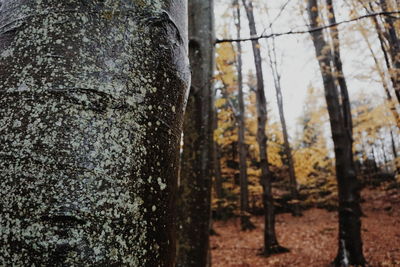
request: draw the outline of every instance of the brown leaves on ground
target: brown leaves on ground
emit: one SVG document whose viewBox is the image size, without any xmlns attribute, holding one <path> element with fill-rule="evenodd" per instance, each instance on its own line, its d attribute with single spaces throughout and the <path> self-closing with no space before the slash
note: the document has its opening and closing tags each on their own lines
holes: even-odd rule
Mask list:
<svg viewBox="0 0 400 267">
<path fill-rule="evenodd" d="M 289 253 L 274 255 L 267 258 L 257 256 L 263 243 L 263 217 L 253 217 L 252 220 L 258 228 L 252 231 L 240 231 L 240 222 L 237 218 L 226 222 L 220 221 L 214 222 L 213 228 L 220 236 L 211 236 L 212 261 L 212 267 L 276 266 L 283 267 L 296 266 L 294 267 L 328 266 L 337 254 L 337 244 L 338 218 L 336 212 L 329 212 L 319 209 L 312 209 L 304 212 L 304 217 L 293 217 L 289 214 L 283 214 L 277 215 L 276 224 L 278 239 L 281 245 L 290 249 Z M 366 216 L 362 218 L 362 232 L 364 253 L 369 265 L 374 267 L 387 266 L 400 266 L 400 190 L 396 189 L 384 192 L 370 189 L 365 189 L 362 194 L 364 199 L 363 210 Z"/>
</svg>

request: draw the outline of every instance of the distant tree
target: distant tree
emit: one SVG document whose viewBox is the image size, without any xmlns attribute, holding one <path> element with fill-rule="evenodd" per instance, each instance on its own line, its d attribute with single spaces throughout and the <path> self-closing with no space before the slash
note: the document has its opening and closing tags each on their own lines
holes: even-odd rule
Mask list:
<svg viewBox="0 0 400 267">
<path fill-rule="evenodd" d="M 389 53 L 391 59 L 392 67 L 392 72 L 393 78 L 396 82 L 395 92 L 397 99 L 400 104 L 400 60 L 399 56 L 400 52 L 400 42 L 396 28 L 394 19 L 390 16 L 383 16 L 383 25 L 386 32 L 384 35 L 388 43 L 388 47 Z M 383 12 L 387 12 L 391 11 L 390 5 L 388 0 L 379 0 L 379 6 Z M 372 6 L 372 4 L 369 5 Z"/>
<path fill-rule="evenodd" d="M 383 67 L 382 68 L 381 63 L 373 49 L 372 44 L 369 39 L 365 28 L 364 28 L 359 25 L 358 29 L 365 41 L 367 45 L 375 64 L 375 67 L 378 73 L 381 80 L 382 86 L 384 90 L 387 104 L 396 122 L 397 127 L 400 129 L 400 116 L 398 111 L 396 107 L 397 100 L 393 99 L 391 91 L 389 87 L 389 83 L 387 81 L 386 74 Z M 382 41 L 381 36 L 382 35 L 378 34 L 378 39 L 380 40 L 380 44 L 383 45 Z M 385 58 L 385 62 L 387 62 L 386 58 L 387 56 L 386 54 Z"/>
<path fill-rule="evenodd" d="M 262 61 L 259 40 L 253 40 L 252 44 L 256 73 L 256 88 L 252 88 L 256 91 L 257 107 L 257 119 L 258 123 L 257 134 L 257 140 L 259 147 L 260 158 L 261 180 L 264 192 L 263 193 L 263 200 L 265 220 L 264 243 L 263 254 L 266 255 L 288 251 L 287 249 L 280 246 L 277 240 L 275 229 L 275 218 L 272 191 L 272 176 L 269 167 L 267 152 L 267 136 L 265 132 L 267 117 L 267 103 L 264 88 L 262 65 Z M 249 24 L 249 28 L 251 36 L 257 36 L 256 26 L 254 17 L 252 1 L 242 0 L 245 9 Z"/>
<path fill-rule="evenodd" d="M 391 142 L 391 132 L 397 136 L 398 131 L 396 127 L 396 120 L 392 115 L 390 106 L 388 106 L 386 101 L 379 101 L 379 95 L 373 95 L 357 94 L 352 102 L 354 118 L 354 136 L 353 134 L 355 149 L 359 155 L 358 160 L 362 162 L 364 161 L 368 161 L 368 156 L 366 151 L 372 151 L 372 147 L 377 147 L 381 150 L 382 146 L 387 147 L 382 142 L 382 140 L 386 140 L 387 146 L 391 146 L 391 157 L 385 153 L 386 160 L 389 161 L 389 157 L 393 159 L 394 171 L 396 168 L 396 164 L 397 152 L 395 148 L 395 143 Z M 366 169 L 367 175 L 371 175 L 373 173 L 367 171 Z M 384 120 L 381 118 L 387 118 Z"/>
<path fill-rule="evenodd" d="M 175 202 L 179 152 L 184 106 L 190 75 L 187 57 L 186 1 L 180 0 L 134 0 L 130 1 L 112 0 L 106 1 L 11 0 L 1 1 L 0 16 L 0 248 L 0 266 L 174 266 L 176 242 L 175 235 Z"/>
<path fill-rule="evenodd" d="M 277 57 L 276 52 L 275 38 L 272 38 L 272 41 L 268 45 L 268 50 L 269 64 L 273 74 L 274 84 L 276 93 L 276 97 L 282 130 L 284 145 L 284 152 L 289 172 L 289 176 L 290 188 L 292 200 L 292 216 L 302 216 L 302 214 L 299 205 L 299 196 L 295 170 L 291 147 L 289 141 L 289 136 L 288 134 L 285 116 L 283 104 L 283 98 L 281 84 L 281 75 L 278 69 Z"/>
<path fill-rule="evenodd" d="M 358 28 L 366 43 L 373 59 L 384 89 L 388 104 L 392 113 L 396 120 L 397 127 L 400 129 L 400 117 L 399 112 L 396 107 L 398 106 L 399 100 L 396 90 L 399 90 L 400 84 L 399 85 L 400 80 L 396 76 L 400 70 L 396 70 L 392 63 L 395 60 L 391 60 L 396 47 L 391 47 L 389 39 L 396 40 L 397 38 L 397 32 L 392 32 L 392 38 L 389 38 L 389 35 L 385 32 L 392 26 L 394 26 L 392 19 L 388 19 L 392 24 L 382 25 L 376 16 L 372 16 L 371 20 L 378 38 L 379 43 L 383 56 L 385 68 L 382 65 L 373 49 L 371 42 L 369 40 L 367 33 L 370 27 L 362 27 L 360 22 Z M 368 3 L 359 0 L 357 1 L 350 1 L 351 4 L 352 12 L 358 12 L 358 10 L 363 9 L 368 13 L 375 12 L 375 9 L 372 3 Z M 392 97 L 392 87 L 395 92 L 395 97 Z M 386 76 L 390 76 L 388 82 Z"/>
<path fill-rule="evenodd" d="M 217 45 L 216 52 L 216 65 L 217 73 L 215 77 L 218 89 L 215 104 L 217 111 L 218 126 L 214 132 L 214 138 L 220 150 L 221 154 L 220 160 L 222 180 L 226 181 L 228 177 L 234 178 L 236 184 L 239 184 L 239 178 L 236 182 L 236 173 L 239 168 L 231 168 L 232 162 L 236 166 L 237 156 L 237 144 L 238 140 L 237 121 L 238 112 L 237 101 L 237 86 L 236 57 L 233 44 L 228 43 Z"/>
<path fill-rule="evenodd" d="M 243 89 L 243 82 L 242 59 L 242 51 L 241 42 L 236 42 L 237 49 L 236 54 L 237 60 L 237 64 L 238 82 L 237 80 L 238 88 L 238 106 L 239 110 L 237 118 L 239 138 L 238 142 L 239 152 L 240 197 L 240 206 L 241 212 L 240 216 L 241 220 L 241 226 L 242 230 L 250 230 L 255 228 L 254 224 L 251 223 L 249 213 L 249 197 L 248 188 L 247 165 L 247 149 L 245 141 L 245 109 Z M 234 16 L 236 20 L 235 24 L 237 33 L 237 38 L 240 39 L 241 35 L 241 11 L 239 0 L 233 0 L 234 12 Z"/>
<path fill-rule="evenodd" d="M 329 151 L 326 138 L 324 134 L 324 130 L 327 120 L 327 114 L 326 107 L 321 101 L 323 94 L 316 88 L 310 86 L 307 91 L 305 103 L 309 103 L 304 108 L 303 113 L 299 118 L 299 122 L 300 130 L 297 135 L 294 150 L 294 158 L 296 173 L 299 182 L 307 186 L 316 186 L 322 180 L 329 181 L 332 185 L 335 181 L 331 181 L 331 176 L 333 176 L 332 161 L 329 156 Z"/>
<path fill-rule="evenodd" d="M 383 20 L 379 21 L 377 17 L 373 16 L 371 18 L 375 27 L 380 43 L 382 51 L 385 56 L 385 61 L 387 69 L 388 70 L 398 103 L 400 103 L 400 59 L 398 55 L 400 54 L 400 41 L 398 36 L 399 34 L 396 29 L 395 22 L 391 16 L 383 16 Z M 359 1 L 364 7 L 368 12 L 377 12 L 375 11 L 387 12 L 392 11 L 388 0 L 379 0 L 377 5 L 372 2 L 366 3 Z"/>
</svg>

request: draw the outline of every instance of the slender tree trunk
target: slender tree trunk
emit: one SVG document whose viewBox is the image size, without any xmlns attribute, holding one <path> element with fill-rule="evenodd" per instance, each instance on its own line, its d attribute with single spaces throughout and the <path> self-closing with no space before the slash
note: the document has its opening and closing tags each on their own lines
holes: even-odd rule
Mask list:
<svg viewBox="0 0 400 267">
<path fill-rule="evenodd" d="M 302 216 L 299 205 L 299 195 L 298 191 L 293 159 L 292 155 L 292 151 L 290 146 L 284 114 L 283 105 L 282 95 L 280 85 L 276 86 L 277 99 L 279 111 L 280 119 L 282 127 L 284 142 L 284 148 L 288 164 L 290 181 L 290 187 L 293 204 L 292 215 L 295 216 Z"/>
<path fill-rule="evenodd" d="M 238 147 L 239 145 L 239 159 L 240 181 L 240 198 L 241 220 L 241 226 L 242 230 L 250 230 L 255 228 L 254 224 L 251 223 L 249 213 L 248 188 L 247 165 L 247 150 L 245 142 L 245 109 L 243 91 L 243 84 L 242 61 L 242 50 L 241 43 L 237 41 L 237 60 L 238 82 L 238 101 L 239 113 L 237 117 L 239 138 Z M 233 3 L 235 10 L 236 26 L 237 34 L 237 38 L 240 39 L 241 37 L 240 30 L 241 32 L 241 18 L 240 5 L 238 0 L 235 0 Z"/>
<path fill-rule="evenodd" d="M 393 157 L 396 158 L 398 157 L 397 152 L 396 146 L 395 144 L 392 130 L 390 130 L 391 140 L 392 149 Z"/>
<path fill-rule="evenodd" d="M 288 165 L 290 186 L 292 201 L 292 216 L 303 216 L 300 210 L 299 201 L 299 195 L 298 191 L 293 159 L 290 145 L 289 140 L 285 118 L 283 106 L 283 100 L 280 80 L 281 78 L 279 73 L 277 64 L 276 59 L 275 40 L 276 39 L 272 38 L 272 48 L 269 47 L 268 50 L 270 65 L 273 73 L 274 85 L 275 85 L 277 102 L 282 129 L 284 141 L 284 150 L 286 157 Z"/>
<path fill-rule="evenodd" d="M 313 31 L 311 35 L 314 43 L 316 54 L 319 64 L 324 86 L 326 100 L 327 104 L 336 159 L 336 174 L 338 183 L 339 197 L 339 247 L 337 256 L 335 262 L 335 266 L 365 265 L 365 260 L 362 251 L 361 228 L 361 222 L 360 218 L 361 214 L 360 199 L 359 191 L 360 186 L 357 180 L 352 150 L 352 139 L 348 132 L 348 129 L 343 116 L 343 109 L 340 104 L 339 97 L 332 71 L 330 67 L 332 62 L 331 53 L 328 48 L 329 46 L 325 40 L 322 31 Z M 309 16 L 311 29 L 318 27 L 318 18 L 319 14 L 317 0 L 309 0 L 307 9 Z"/>
<path fill-rule="evenodd" d="M 392 130 L 390 130 L 391 140 L 391 144 L 393 156 L 395 164 L 395 167 L 397 171 L 397 173 L 400 173 L 400 167 L 397 161 L 397 157 L 398 157 L 397 151 L 394 139 Z"/>
<path fill-rule="evenodd" d="M 176 0 L 134 1 L 109 0 L 105 5 L 102 1 L 11 0 L 2 2 L 0 13 L 0 265 L 14 266 L 175 266 L 175 201 L 180 139 L 185 99 L 190 76 L 187 59 L 186 12 L 185 1 Z"/>
<path fill-rule="evenodd" d="M 213 0 L 189 0 L 189 55 L 192 71 L 192 85 L 190 91 L 187 110 L 185 114 L 184 127 L 183 148 L 178 206 L 178 241 L 177 266 L 207 266 L 209 249 L 210 213 L 211 194 L 212 138 L 212 114 L 213 84 L 212 80 L 214 67 L 214 53 L 213 44 L 214 40 L 213 25 Z"/>
<path fill-rule="evenodd" d="M 287 249 L 280 246 L 276 238 L 275 225 L 274 203 L 272 193 L 272 177 L 269 169 L 269 165 L 267 153 L 267 138 L 265 130 L 267 119 L 267 103 L 264 88 L 261 53 L 258 40 L 254 40 L 252 43 L 253 52 L 254 56 L 257 82 L 256 94 L 257 116 L 258 125 L 257 128 L 257 141 L 259 145 L 260 155 L 261 181 L 263 188 L 263 200 L 265 219 L 264 242 L 263 255 L 267 256 L 271 254 L 288 251 Z M 242 0 L 244 5 L 249 23 L 249 27 L 251 36 L 256 36 L 257 34 L 252 3 L 251 1 Z"/>
</svg>

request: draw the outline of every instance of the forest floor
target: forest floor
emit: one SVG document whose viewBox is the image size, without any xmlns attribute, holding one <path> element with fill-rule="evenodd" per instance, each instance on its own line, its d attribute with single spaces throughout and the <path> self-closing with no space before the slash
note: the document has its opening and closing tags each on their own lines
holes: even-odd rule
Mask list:
<svg viewBox="0 0 400 267">
<path fill-rule="evenodd" d="M 231 219 L 227 221 L 217 221 L 213 223 L 213 227 L 217 234 L 211 237 L 212 267 L 248 267 L 260 266 L 295 267 L 328 266 L 335 256 L 337 251 L 337 245 L 338 217 L 336 212 L 329 212 L 325 210 L 313 208 L 304 212 L 302 217 L 294 217 L 289 214 L 278 214 L 276 220 L 276 230 L 280 245 L 290 249 L 290 253 L 277 254 L 266 258 L 257 255 L 263 243 L 263 217 L 252 217 L 252 221 L 256 224 L 257 228 L 251 231 L 240 231 L 240 223 L 238 219 Z M 367 188 L 362 191 L 362 196 L 365 201 L 362 205 L 363 211 L 365 215 L 362 219 L 362 233 L 364 254 L 369 265 L 373 267 L 388 266 L 400 266 L 400 188 L 385 191 Z"/>
</svg>

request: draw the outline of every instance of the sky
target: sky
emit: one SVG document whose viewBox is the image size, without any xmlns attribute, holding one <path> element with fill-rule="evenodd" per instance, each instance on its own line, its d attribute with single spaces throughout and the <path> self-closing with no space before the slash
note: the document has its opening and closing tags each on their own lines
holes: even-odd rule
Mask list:
<svg viewBox="0 0 400 267">
<path fill-rule="evenodd" d="M 306 91 L 310 85 L 322 89 L 322 81 L 312 42 L 309 34 L 288 35 L 275 38 L 278 57 L 285 113 L 291 139 L 300 130 L 296 126 L 299 117 L 304 111 Z M 350 98 L 360 93 L 369 94 L 382 99 L 383 93 L 382 85 L 378 82 L 377 72 L 371 72 L 374 63 L 366 44 L 361 35 L 356 33 L 353 27 L 357 26 L 357 22 L 339 26 L 342 58 L 345 76 L 348 84 Z M 273 29 L 275 33 L 293 30 L 307 30 L 307 15 L 300 12 L 305 9 L 303 0 L 286 0 L 260 1 L 254 0 L 257 29 L 259 33 L 267 29 L 270 21 L 274 20 Z M 274 86 L 271 71 L 268 65 L 267 42 L 265 38 L 260 42 L 263 59 L 264 78 L 267 98 L 272 109 L 272 117 L 277 120 L 279 119 Z M 217 38 L 222 38 L 222 30 L 225 24 L 230 21 L 232 38 L 236 35 L 233 26 L 233 16 L 223 16 L 231 1 L 221 0 L 216 3 L 215 19 Z M 242 42 L 243 47 L 244 77 L 250 69 L 254 69 L 253 57 L 250 42 Z M 337 21 L 349 19 L 349 9 L 344 0 L 337 0 L 335 8 Z M 242 37 L 248 37 L 248 23 L 243 9 L 242 14 Z M 376 38 L 373 34 L 370 40 L 374 45 L 375 52 L 381 57 L 380 50 Z M 354 79 L 361 76 L 367 76 L 360 79 Z M 283 12 L 282 7 L 288 2 Z M 363 21 L 360 23 L 369 23 L 369 21 Z M 268 7 L 265 6 L 268 1 Z M 280 14 L 279 18 L 275 19 Z"/>
</svg>

